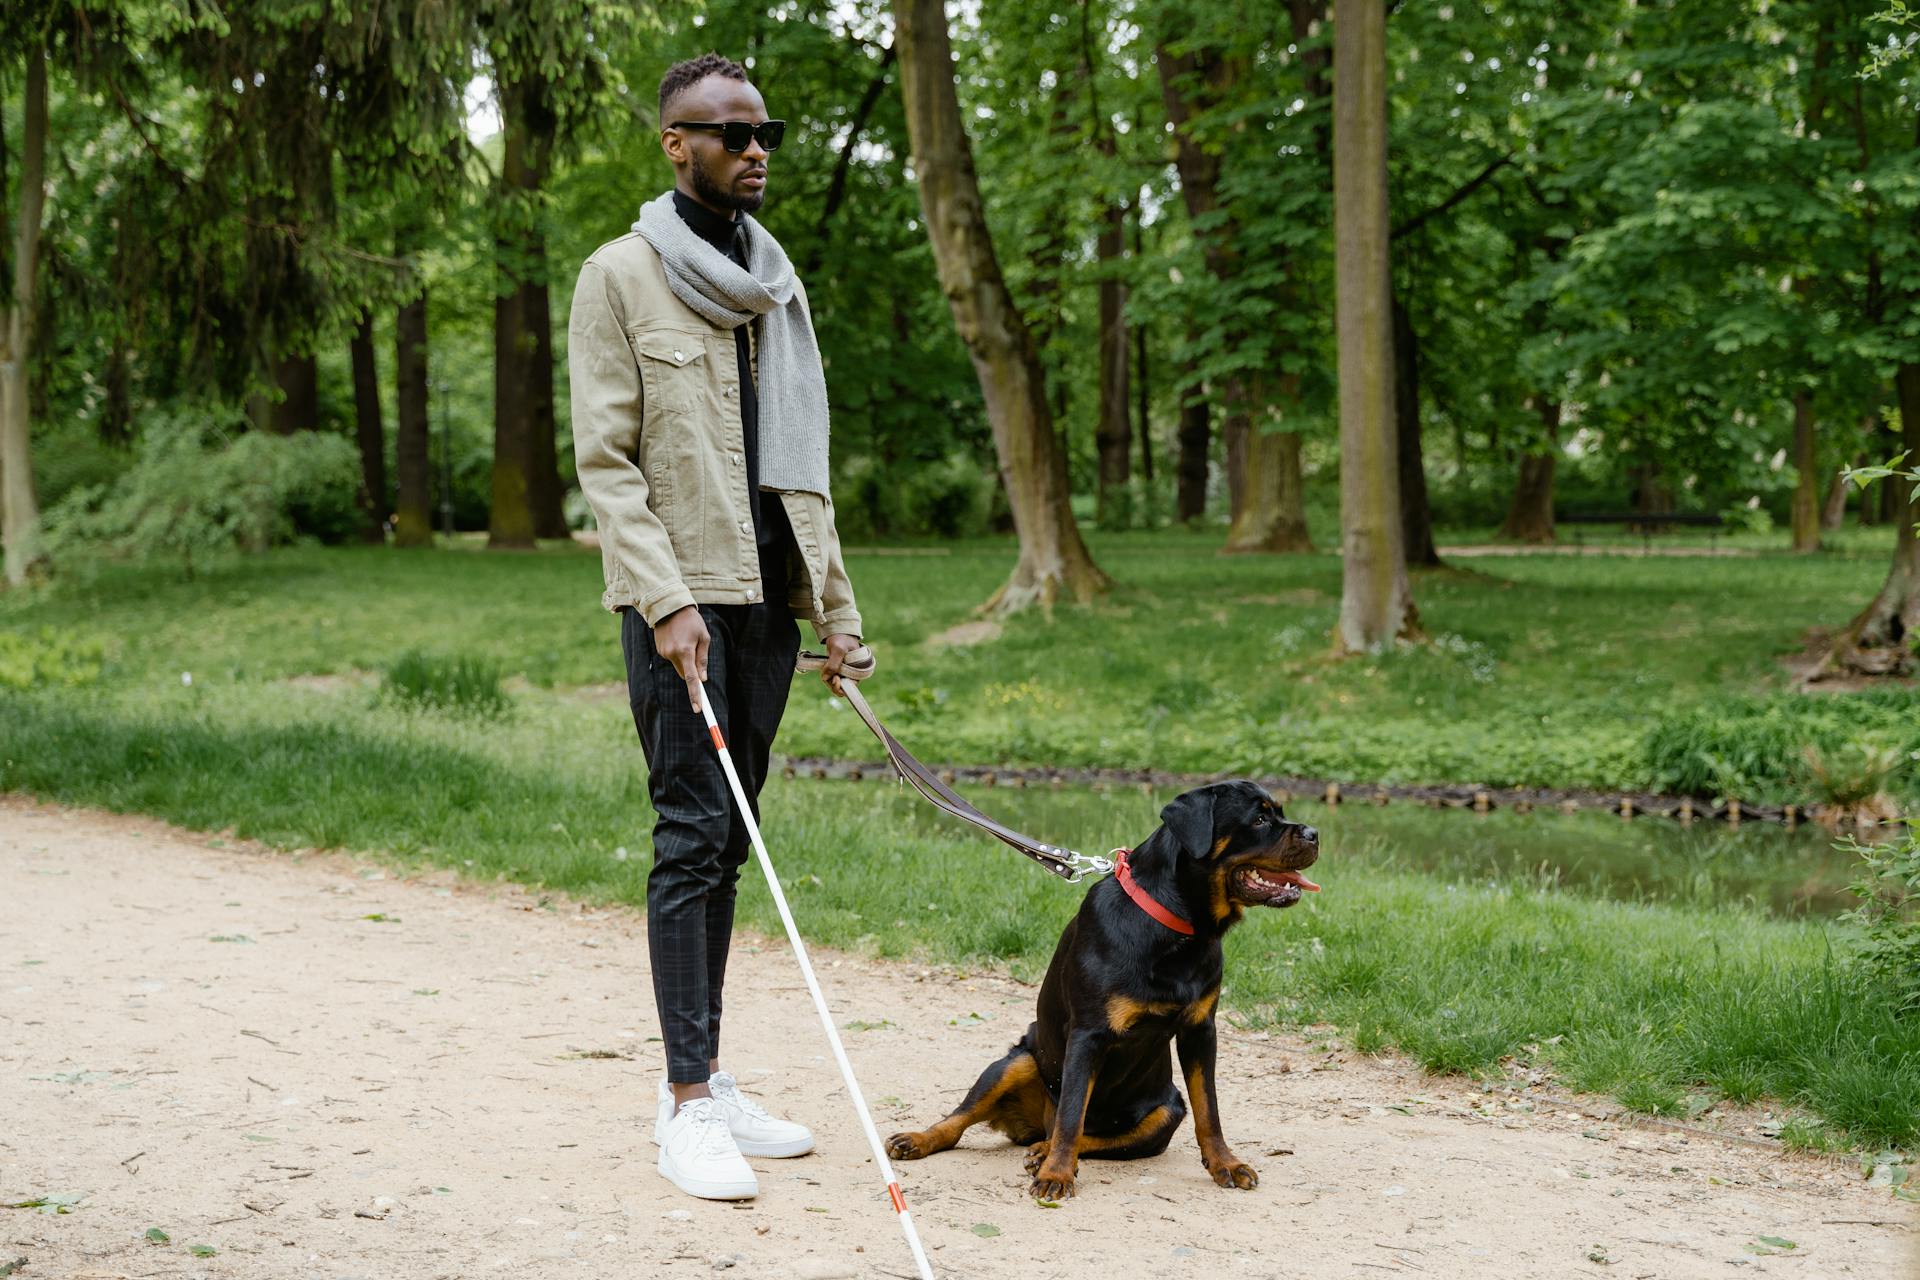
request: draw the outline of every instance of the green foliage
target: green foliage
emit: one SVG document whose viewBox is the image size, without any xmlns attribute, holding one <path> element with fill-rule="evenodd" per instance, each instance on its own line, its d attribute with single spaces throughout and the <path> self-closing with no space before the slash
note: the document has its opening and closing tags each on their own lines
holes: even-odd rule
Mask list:
<svg viewBox="0 0 1920 1280">
<path fill-rule="evenodd" d="M 1920 750 L 1920 695 L 1906 689 L 1813 698 L 1800 694 L 1722 698 L 1661 713 L 1640 742 L 1645 767 L 1657 789 L 1682 794 L 1735 797 L 1752 802 L 1802 801 L 1823 790 L 1831 800 L 1875 781 L 1911 792 L 1916 781 L 1909 754 Z"/>
<path fill-rule="evenodd" d="M 999 491 L 994 472 L 964 453 L 956 452 L 905 471 L 886 468 L 873 459 L 858 458 L 840 468 L 842 478 L 835 485 L 836 523 L 843 541 L 906 531 L 946 538 L 975 537 L 985 533 Z"/>
<path fill-rule="evenodd" d="M 201 412 L 156 413 L 147 420 L 132 464 L 111 483 L 78 485 L 47 517 L 49 545 L 59 554 L 90 552 L 123 558 L 180 557 L 190 577 L 198 560 L 233 550 L 257 552 L 307 537 L 329 542 L 345 541 L 358 527 L 359 460 L 354 445 L 342 437 L 306 432 L 281 437 L 252 432 L 236 435 Z"/>
<path fill-rule="evenodd" d="M 1804 750 L 1809 775 L 1817 800 L 1843 811 L 1852 812 L 1880 800 L 1890 785 L 1900 776 L 1907 761 L 1907 755 L 1899 747 L 1852 740 L 1829 753 L 1811 745 Z"/>
<path fill-rule="evenodd" d="M 1871 16 L 1872 30 L 1878 41 L 1870 47 L 1867 61 L 1860 71 L 1862 78 L 1874 79 L 1913 55 L 1920 46 L 1920 10 L 1905 0 L 1887 0 L 1887 7 Z"/>
<path fill-rule="evenodd" d="M 1908 1015 L 1920 1013 L 1920 831 L 1911 827 L 1903 837 L 1869 844 L 1849 835 L 1839 847 L 1859 857 L 1859 876 L 1848 888 L 1861 901 L 1849 917 L 1864 930 L 1865 939 L 1853 959 L 1871 978 L 1891 992 L 1893 1005 Z"/>
<path fill-rule="evenodd" d="M 502 687 L 502 674 L 497 663 L 485 658 L 465 654 L 449 657 L 411 649 L 399 657 L 384 673 L 380 696 L 403 706 L 426 711 L 440 711 L 494 721 L 508 714 L 512 703 Z"/>
<path fill-rule="evenodd" d="M 36 635 L 0 629 L 0 686 L 23 690 L 38 687 L 64 686 L 71 687 L 91 684 L 100 677 L 106 648 L 98 638 L 75 635 L 42 625 Z"/>
</svg>

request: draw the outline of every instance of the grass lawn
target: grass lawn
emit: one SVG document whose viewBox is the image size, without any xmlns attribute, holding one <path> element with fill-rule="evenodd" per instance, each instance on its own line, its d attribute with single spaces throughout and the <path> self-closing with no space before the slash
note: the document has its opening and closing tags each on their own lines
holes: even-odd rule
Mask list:
<svg viewBox="0 0 1920 1280">
<path fill-rule="evenodd" d="M 1018 616 L 993 640 L 961 647 L 927 643 L 970 617 L 1012 565 L 1011 543 L 992 541 L 851 551 L 848 559 L 883 673 L 870 688 L 876 709 L 925 759 L 965 763 L 1079 764 L 1337 777 L 1351 780 L 1645 788 L 1663 781 L 1644 744 L 1661 719 L 1718 700 L 1778 691 L 1786 682 L 1778 664 L 1810 627 L 1842 624 L 1878 587 L 1888 549 L 1850 531 L 1845 549 L 1804 558 L 1775 553 L 1735 558 L 1532 557 L 1474 559 L 1416 577 L 1415 596 L 1431 643 L 1366 661 L 1334 662 L 1327 641 L 1339 605 L 1339 561 L 1331 556 L 1221 558 L 1214 532 L 1096 535 L 1094 552 L 1119 585 L 1095 606 Z M 33 597 L 0 597 L 0 629 L 54 628 L 100 638 L 118 680 L 233 683 L 388 666 L 410 649 L 487 658 L 542 688 L 621 680 L 616 620 L 598 609 L 598 555 L 566 545 L 523 554 L 349 548 L 296 550 L 225 564 L 186 582 L 171 568 L 114 567 L 72 577 Z M 872 758 L 876 749 L 854 718 L 819 689 L 800 687 L 782 734 L 788 752 Z M 1920 721 L 1920 698 L 1901 695 L 1887 719 Z"/>
</svg>

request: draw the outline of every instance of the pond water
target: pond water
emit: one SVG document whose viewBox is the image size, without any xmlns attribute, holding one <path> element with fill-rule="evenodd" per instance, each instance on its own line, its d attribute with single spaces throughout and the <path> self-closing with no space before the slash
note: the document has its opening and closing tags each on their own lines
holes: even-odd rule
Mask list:
<svg viewBox="0 0 1920 1280">
<path fill-rule="evenodd" d="M 1855 857 L 1834 847 L 1836 837 L 1818 826 L 1749 822 L 1736 827 L 1703 819 L 1687 827 L 1669 819 L 1643 816 L 1628 820 L 1607 812 L 1437 810 L 1413 803 L 1327 805 L 1299 800 L 1284 806 L 1289 819 L 1311 823 L 1322 831 L 1322 867 L 1330 876 L 1340 863 L 1357 860 L 1462 881 L 1523 880 L 1585 895 L 1623 900 L 1699 904 L 1744 902 L 1777 915 L 1831 916 L 1854 904 L 1844 887 L 1855 872 Z M 1157 825 L 1159 809 L 1177 792 L 1120 787 L 1103 793 L 1083 788 L 1023 789 L 961 785 L 960 792 L 985 812 L 1037 838 L 1102 855 L 1115 845 L 1137 843 Z"/>
</svg>

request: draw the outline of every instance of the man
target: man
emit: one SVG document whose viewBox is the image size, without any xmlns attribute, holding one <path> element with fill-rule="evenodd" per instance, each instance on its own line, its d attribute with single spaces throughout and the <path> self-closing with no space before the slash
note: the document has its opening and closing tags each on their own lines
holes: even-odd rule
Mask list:
<svg viewBox="0 0 1920 1280">
<path fill-rule="evenodd" d="M 770 157 L 784 131 L 735 62 L 711 53 L 671 67 L 660 85 L 661 145 L 675 172 L 675 189 L 643 206 L 633 233 L 599 247 L 580 271 L 568 331 L 577 476 L 600 526 L 606 607 L 619 613 L 632 710 L 649 769 L 649 791 L 657 816 L 648 892 L 649 957 L 668 1071 L 658 1090 L 658 1170 L 685 1192 L 708 1199 L 748 1199 L 758 1187 L 742 1155 L 794 1156 L 813 1148 L 804 1126 L 769 1116 L 720 1067 L 718 1041 L 736 884 L 750 844 L 698 709 L 710 697 L 750 799 L 758 796 L 792 678 L 799 640 L 795 614 L 809 616 L 830 657 L 821 675 L 837 694 L 842 660 L 860 644 L 861 623 L 841 557 L 828 490 L 826 392 L 805 293 L 780 245 L 749 215 L 762 205 Z"/>
</svg>

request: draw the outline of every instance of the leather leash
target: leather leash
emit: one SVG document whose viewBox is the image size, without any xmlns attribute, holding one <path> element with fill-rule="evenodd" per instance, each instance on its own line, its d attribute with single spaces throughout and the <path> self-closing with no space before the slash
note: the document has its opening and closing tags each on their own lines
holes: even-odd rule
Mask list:
<svg viewBox="0 0 1920 1280">
<path fill-rule="evenodd" d="M 936 808 L 978 827 L 1026 856 L 1068 883 L 1076 883 L 1089 874 L 1108 874 L 1115 869 L 1114 858 L 1086 855 L 1032 838 L 989 817 L 946 786 L 928 767 L 914 757 L 882 724 L 860 692 L 858 683 L 874 673 L 877 663 L 871 649 L 863 645 L 851 652 L 842 665 L 842 690 L 848 703 L 885 749 L 890 762 L 902 778 Z M 813 673 L 821 670 L 829 659 L 824 654 L 802 650 L 795 661 L 797 673 Z"/>
</svg>

